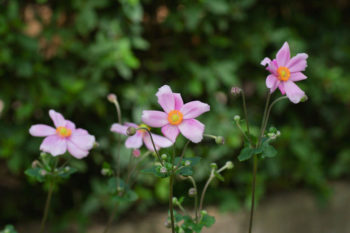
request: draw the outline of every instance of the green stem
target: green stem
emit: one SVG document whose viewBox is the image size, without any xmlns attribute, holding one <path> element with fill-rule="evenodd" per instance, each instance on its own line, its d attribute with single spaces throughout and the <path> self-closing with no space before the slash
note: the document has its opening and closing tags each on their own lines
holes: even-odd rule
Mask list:
<svg viewBox="0 0 350 233">
<path fill-rule="evenodd" d="M 114 219 L 118 209 L 118 204 L 115 204 L 115 205 L 109 218 L 105 229 L 103 232 L 103 233 L 107 233 L 108 232 L 111 225 Z"/>
<path fill-rule="evenodd" d="M 173 195 L 174 177 L 174 168 L 175 150 L 175 145 L 173 145 L 172 164 L 170 179 L 169 186 L 169 207 L 170 213 L 171 225 L 172 233 L 175 233 L 175 225 L 174 214 L 173 200 Z"/>
<path fill-rule="evenodd" d="M 203 189 L 200 200 L 199 211 L 201 211 L 203 206 L 204 198 L 208 187 L 212 180 L 215 176 L 214 174 L 215 170 L 216 169 L 212 169 L 211 172 L 211 173 Z"/>
<path fill-rule="evenodd" d="M 255 196 L 256 176 L 258 165 L 258 160 L 257 155 L 254 155 L 253 173 L 252 190 L 251 210 L 250 213 L 249 231 L 249 233 L 253 232 L 252 231 L 253 223 L 254 210 L 255 204 Z"/>
<path fill-rule="evenodd" d="M 198 189 L 195 181 L 193 177 L 192 176 L 188 176 L 188 178 L 192 183 L 195 190 L 196 191 L 194 199 L 195 203 L 194 202 L 195 217 L 196 223 L 198 223 Z"/>
<path fill-rule="evenodd" d="M 135 130 L 141 130 L 139 129 L 145 130 L 147 131 L 151 139 L 152 145 L 155 152 L 158 158 L 158 159 L 162 166 L 164 166 L 163 162 L 156 147 L 151 133 L 149 129 L 145 127 L 140 127 Z"/>
<path fill-rule="evenodd" d="M 176 171 L 178 169 L 180 164 L 181 164 L 182 161 L 186 150 L 190 142 L 191 141 L 187 141 L 183 149 L 179 160 L 177 164 L 176 165 Z"/>
<path fill-rule="evenodd" d="M 247 131 L 248 135 L 250 135 L 250 130 L 248 116 L 247 111 L 247 107 L 246 103 L 245 94 L 244 90 L 242 88 L 242 100 L 244 112 L 245 118 L 246 119 Z"/>
</svg>

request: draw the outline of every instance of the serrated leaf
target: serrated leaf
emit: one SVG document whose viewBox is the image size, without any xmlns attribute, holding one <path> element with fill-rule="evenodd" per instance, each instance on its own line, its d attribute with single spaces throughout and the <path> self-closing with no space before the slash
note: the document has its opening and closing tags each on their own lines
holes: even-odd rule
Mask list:
<svg viewBox="0 0 350 233">
<path fill-rule="evenodd" d="M 266 157 L 271 158 L 276 156 L 277 152 L 277 151 L 273 146 L 268 144 L 269 143 L 265 143 L 262 147 L 263 152 L 262 153 L 262 157 Z"/>
<path fill-rule="evenodd" d="M 254 149 L 249 147 L 246 147 L 242 149 L 238 157 L 238 160 L 242 162 L 243 161 L 250 159 L 254 154 Z"/>
<path fill-rule="evenodd" d="M 176 171 L 176 175 L 177 174 L 184 176 L 191 176 L 193 175 L 193 171 L 191 166 L 186 166 L 184 167 L 180 168 Z"/>
<path fill-rule="evenodd" d="M 212 226 L 215 222 L 215 217 L 211 216 L 207 214 L 203 215 L 203 216 L 200 222 L 202 224 L 206 227 L 208 228 Z"/>
<path fill-rule="evenodd" d="M 33 178 L 37 181 L 40 182 L 44 182 L 45 180 L 45 176 L 43 176 L 41 172 L 44 169 L 36 167 L 38 168 L 28 168 L 25 172 L 26 175 Z"/>
</svg>

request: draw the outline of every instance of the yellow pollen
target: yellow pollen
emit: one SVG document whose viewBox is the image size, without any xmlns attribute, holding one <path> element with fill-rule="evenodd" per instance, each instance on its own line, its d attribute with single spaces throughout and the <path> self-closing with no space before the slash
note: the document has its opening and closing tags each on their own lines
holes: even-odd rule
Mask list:
<svg viewBox="0 0 350 233">
<path fill-rule="evenodd" d="M 290 72 L 288 68 L 286 67 L 281 66 L 281 68 L 280 66 L 277 70 L 278 75 L 278 79 L 282 81 L 288 81 L 290 77 Z"/>
<path fill-rule="evenodd" d="M 141 123 L 143 124 L 141 124 L 137 127 L 142 128 L 140 127 L 144 128 L 148 128 L 146 129 L 151 130 L 151 129 L 148 125 Z M 137 131 L 143 133 L 147 131 L 145 129 L 141 129 Z"/>
<path fill-rule="evenodd" d="M 72 132 L 71 129 L 61 126 L 59 127 L 57 127 L 56 132 L 61 138 L 65 138 L 71 136 Z"/>
<path fill-rule="evenodd" d="M 183 118 L 183 114 L 178 110 L 174 110 L 168 113 L 168 122 L 173 125 L 178 125 L 182 122 Z"/>
</svg>

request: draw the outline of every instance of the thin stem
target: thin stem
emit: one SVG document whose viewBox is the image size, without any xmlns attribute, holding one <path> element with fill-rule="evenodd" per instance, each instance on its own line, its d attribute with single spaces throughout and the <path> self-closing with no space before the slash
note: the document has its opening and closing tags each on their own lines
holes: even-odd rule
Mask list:
<svg viewBox="0 0 350 233">
<path fill-rule="evenodd" d="M 270 100 L 271 95 L 270 91 L 268 91 L 265 107 L 262 121 L 260 131 L 260 138 L 259 136 L 258 142 L 256 146 L 257 147 L 259 147 L 264 133 L 263 130 L 265 123 L 267 115 L 268 108 Z"/>
<path fill-rule="evenodd" d="M 212 180 L 215 176 L 214 173 L 215 169 L 213 169 L 212 168 L 211 173 L 203 189 L 200 200 L 199 211 L 201 211 L 203 206 L 204 198 L 208 187 Z"/>
<path fill-rule="evenodd" d="M 239 122 L 236 121 L 236 124 L 238 128 L 245 138 L 251 143 L 251 142 L 250 138 L 246 135 L 239 123 Z"/>
<path fill-rule="evenodd" d="M 145 130 L 147 131 L 151 139 L 152 145 L 155 152 L 158 158 L 158 159 L 162 166 L 164 166 L 163 162 L 156 147 L 151 133 L 149 129 L 145 127 L 140 127 L 135 130 L 141 130 L 139 129 Z"/>
<path fill-rule="evenodd" d="M 258 160 L 257 155 L 254 155 L 253 173 L 252 190 L 251 210 L 250 215 L 249 229 L 249 233 L 253 232 L 252 231 L 253 223 L 254 210 L 255 204 L 255 196 L 256 176 L 258 165 Z"/>
<path fill-rule="evenodd" d="M 175 233 L 175 223 L 173 209 L 173 194 L 174 176 L 174 168 L 175 150 L 175 144 L 173 147 L 174 154 L 173 152 L 172 159 L 172 165 L 170 178 L 169 189 L 169 208 L 170 212 L 171 224 L 172 233 Z"/>
<path fill-rule="evenodd" d="M 179 160 L 177 164 L 176 163 L 176 168 L 177 170 L 182 161 L 186 150 L 190 142 L 191 141 L 187 141 L 183 149 Z"/>
<path fill-rule="evenodd" d="M 194 199 L 196 200 L 194 200 L 195 204 L 194 202 L 195 218 L 196 222 L 198 222 L 198 189 L 195 181 L 193 177 L 191 176 L 186 177 L 191 181 L 196 192 L 195 195 Z"/>
<path fill-rule="evenodd" d="M 247 107 L 246 103 L 245 94 L 244 90 L 242 88 L 242 100 L 244 112 L 245 118 L 246 119 L 247 131 L 248 135 L 250 135 L 249 120 L 248 121 Z"/>
<path fill-rule="evenodd" d="M 108 232 L 111 225 L 114 219 L 118 209 L 118 204 L 116 203 L 109 218 L 105 229 L 103 233 L 107 233 Z"/>
<path fill-rule="evenodd" d="M 127 184 L 128 184 L 131 177 L 133 173 L 138 166 L 150 153 L 150 151 L 148 151 L 142 155 L 140 159 L 138 159 L 138 160 L 130 170 L 130 171 L 127 176 L 126 183 Z"/>
</svg>

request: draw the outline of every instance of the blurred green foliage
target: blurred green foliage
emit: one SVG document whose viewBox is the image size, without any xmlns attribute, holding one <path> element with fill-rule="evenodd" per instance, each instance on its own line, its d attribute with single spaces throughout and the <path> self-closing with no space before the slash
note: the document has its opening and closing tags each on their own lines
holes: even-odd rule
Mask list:
<svg viewBox="0 0 350 233">
<path fill-rule="evenodd" d="M 117 120 L 113 106 L 106 101 L 106 95 L 112 92 L 117 94 L 123 110 L 123 119 L 139 123 L 141 111 L 145 109 L 158 108 L 154 94 L 161 85 L 169 84 L 174 91 L 182 93 L 185 102 L 196 98 L 211 104 L 211 111 L 199 118 L 206 124 L 206 132 L 224 136 L 226 144 L 222 146 L 206 141 L 200 145 L 191 145 L 188 155 L 201 156 L 203 165 L 196 168 L 197 179 L 203 180 L 209 171 L 209 163 L 213 161 L 224 164 L 228 160 L 234 160 L 236 168 L 225 174 L 225 183 L 220 186 L 221 191 L 208 195 L 208 204 L 220 199 L 223 209 L 238 209 L 245 203 L 249 203 L 251 162 L 238 163 L 237 158 L 243 141 L 233 123 L 233 116 L 241 113 L 241 100 L 229 95 L 230 86 L 238 85 L 244 87 L 247 94 L 250 121 L 256 126 L 260 124 L 266 90 L 265 83 L 266 71 L 259 63 L 266 56 L 273 57 L 285 40 L 289 42 L 293 55 L 299 52 L 309 53 L 308 67 L 305 73 L 309 78 L 299 84 L 309 97 L 309 101 L 296 105 L 286 101 L 274 107 L 270 122 L 281 131 L 282 135 L 274 144 L 278 151 L 277 157 L 260 162 L 258 181 L 258 195 L 279 190 L 289 190 L 302 186 L 310 187 L 323 200 L 330 192 L 327 186 L 327 180 L 349 177 L 350 155 L 349 133 L 350 117 L 350 76 L 347 72 L 350 59 L 350 2 L 342 0 L 336 0 L 331 3 L 325 0 L 266 1 L 246 0 L 200 0 L 196 1 L 106 0 L 36 1 L 0 0 L 0 100 L 4 105 L 4 110 L 0 114 L 0 188 L 1 198 L 0 224 L 10 221 L 25 220 L 40 217 L 45 194 L 38 184 L 34 184 L 24 176 L 24 171 L 39 154 L 40 139 L 28 135 L 29 126 L 36 123 L 51 123 L 47 113 L 51 108 L 62 113 L 69 119 L 96 136 L 100 145 L 86 160 L 73 162 L 80 173 L 73 176 L 57 193 L 53 204 L 59 229 L 68 221 L 79 221 L 88 225 L 88 216 L 99 213 L 105 216 L 101 210 L 112 208 L 106 195 L 108 191 L 107 179 L 99 174 L 104 161 L 112 162 L 116 152 L 116 138 L 108 129 Z M 140 176 L 139 184 L 135 188 L 140 198 L 136 208 L 142 212 L 157 201 L 166 202 L 167 182 L 150 176 Z M 176 186 L 175 192 L 185 192 L 190 185 Z M 128 156 L 123 156 L 122 161 L 124 167 L 128 161 Z M 130 155 L 127 150 L 123 148 L 123 155 Z M 179 149 L 184 142 L 178 142 Z M 254 126 L 251 131 L 259 131 Z"/>
</svg>

